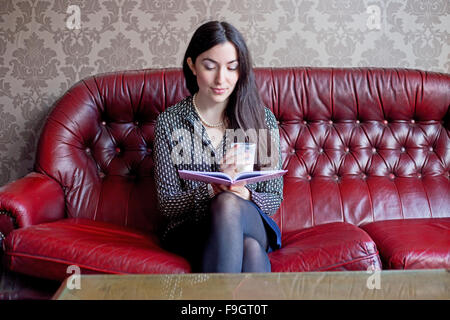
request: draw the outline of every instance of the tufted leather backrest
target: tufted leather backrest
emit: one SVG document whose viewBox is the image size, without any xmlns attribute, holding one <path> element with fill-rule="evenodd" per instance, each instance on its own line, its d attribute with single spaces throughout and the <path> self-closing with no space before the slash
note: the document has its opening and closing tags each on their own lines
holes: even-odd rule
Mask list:
<svg viewBox="0 0 450 320">
<path fill-rule="evenodd" d="M 157 209 L 156 191 L 153 176 L 153 157 L 152 153 L 155 121 L 159 113 L 188 94 L 182 75 L 179 70 L 142 70 L 103 74 L 91 77 L 76 84 L 56 103 L 46 122 L 39 141 L 35 169 L 52 177 L 60 183 L 64 190 L 66 198 L 66 213 L 68 217 L 88 218 L 100 221 L 104 221 L 148 231 L 156 231 L 160 218 Z"/>
<path fill-rule="evenodd" d="M 450 144 L 449 133 L 450 76 L 446 75 L 409 70 L 377 69 L 319 69 L 297 68 L 280 70 L 266 71 L 264 79 L 258 78 L 264 99 L 271 107 L 279 121 L 283 152 L 284 166 L 289 171 L 285 179 L 285 200 L 278 218 L 284 232 L 330 222 L 345 221 L 357 225 L 373 221 L 392 219 L 450 216 Z"/>
<path fill-rule="evenodd" d="M 284 201 L 275 218 L 284 232 L 335 221 L 345 221 L 355 224 L 388 219 L 450 216 L 450 127 L 449 123 L 450 75 L 402 69 L 263 68 L 254 70 L 264 103 L 273 111 L 279 122 L 284 168 L 290 170 L 285 177 Z M 51 176 L 61 184 L 65 192 L 68 217 L 84 217 L 152 231 L 160 224 L 154 183 L 152 154 L 155 120 L 159 113 L 188 95 L 181 70 L 164 69 L 117 72 L 95 76 L 77 83 L 57 102 L 44 127 L 39 144 L 36 161 L 36 170 Z"/>
</svg>

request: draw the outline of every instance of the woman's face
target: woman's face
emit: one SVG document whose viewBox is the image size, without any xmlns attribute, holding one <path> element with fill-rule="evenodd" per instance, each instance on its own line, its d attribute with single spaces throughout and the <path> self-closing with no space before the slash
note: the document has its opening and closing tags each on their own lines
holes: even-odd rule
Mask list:
<svg viewBox="0 0 450 320">
<path fill-rule="evenodd" d="M 214 104 L 227 102 L 235 87 L 239 77 L 239 62 L 236 48 L 230 41 L 217 45 L 199 55 L 194 64 L 191 58 L 186 59 L 191 70 L 196 77 L 199 89 L 198 95 L 198 99 L 204 103 Z"/>
</svg>

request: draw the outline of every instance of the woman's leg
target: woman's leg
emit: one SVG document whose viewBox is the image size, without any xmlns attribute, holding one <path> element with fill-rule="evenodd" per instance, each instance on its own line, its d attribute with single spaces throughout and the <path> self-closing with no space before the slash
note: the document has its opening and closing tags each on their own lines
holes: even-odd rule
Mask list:
<svg viewBox="0 0 450 320">
<path fill-rule="evenodd" d="M 242 272 L 270 272 L 271 268 L 270 261 L 266 252 L 256 239 L 245 235 L 244 240 L 244 246 L 242 268 Z"/>
<path fill-rule="evenodd" d="M 206 243 L 203 258 L 203 272 L 270 272 L 270 263 L 266 251 L 268 244 L 267 234 L 262 220 L 258 211 L 252 204 L 230 192 L 222 192 L 213 198 L 210 207 L 210 213 L 211 225 L 209 238 Z"/>
</svg>

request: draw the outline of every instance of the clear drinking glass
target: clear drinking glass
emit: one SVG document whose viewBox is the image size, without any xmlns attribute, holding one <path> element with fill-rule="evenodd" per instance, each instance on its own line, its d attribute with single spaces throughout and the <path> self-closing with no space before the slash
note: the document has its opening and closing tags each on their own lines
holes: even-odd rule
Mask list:
<svg viewBox="0 0 450 320">
<path fill-rule="evenodd" d="M 253 171 L 255 156 L 256 148 L 256 144 L 252 143 L 232 143 L 230 148 L 236 148 L 232 150 L 234 150 L 236 158 L 237 168 L 237 172 L 249 172 Z"/>
</svg>

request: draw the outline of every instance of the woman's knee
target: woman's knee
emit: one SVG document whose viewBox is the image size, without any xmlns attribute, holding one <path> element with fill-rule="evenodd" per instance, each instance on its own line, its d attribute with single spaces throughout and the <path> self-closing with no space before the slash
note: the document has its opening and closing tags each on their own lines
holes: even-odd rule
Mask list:
<svg viewBox="0 0 450 320">
<path fill-rule="evenodd" d="M 271 266 L 270 261 L 267 254 L 265 250 L 257 240 L 251 237 L 247 236 L 244 239 L 244 244 L 243 261 L 242 272 L 271 272 Z"/>
<path fill-rule="evenodd" d="M 210 206 L 211 212 L 211 217 L 214 221 L 218 221 L 225 222 L 229 221 L 231 222 L 240 220 L 240 214 L 239 205 L 238 200 L 239 202 L 238 196 L 230 192 L 222 192 L 213 198 Z"/>
<path fill-rule="evenodd" d="M 265 253 L 265 248 L 262 248 L 261 244 L 255 239 L 254 238 L 249 236 L 245 236 L 244 239 L 244 253 L 251 254 L 260 254 L 263 250 Z"/>
<path fill-rule="evenodd" d="M 238 196 L 231 192 L 225 191 L 216 195 L 211 201 L 211 207 L 214 209 L 220 209 L 228 207 L 236 204 L 238 200 Z"/>
</svg>

